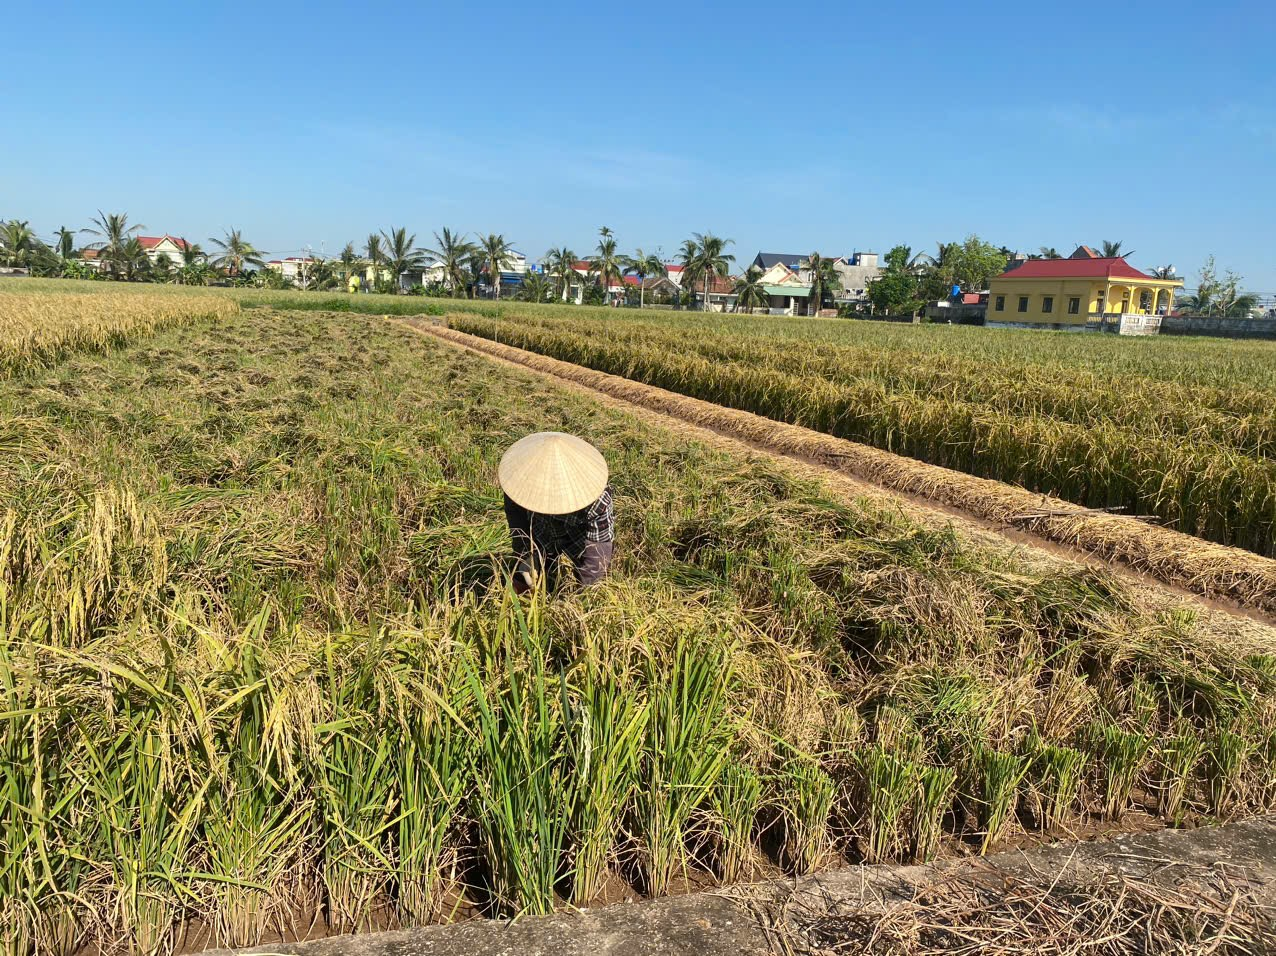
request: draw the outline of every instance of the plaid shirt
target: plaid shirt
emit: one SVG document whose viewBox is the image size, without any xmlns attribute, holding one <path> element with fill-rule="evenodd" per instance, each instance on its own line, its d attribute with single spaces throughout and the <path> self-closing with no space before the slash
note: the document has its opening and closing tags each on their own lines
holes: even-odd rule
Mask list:
<svg viewBox="0 0 1276 956">
<path fill-rule="evenodd" d="M 587 508 L 564 515 L 547 515 L 531 512 L 505 496 L 505 510 L 510 528 L 514 551 L 519 559 L 520 570 L 527 570 L 533 547 L 544 560 L 551 562 L 562 554 L 579 565 L 589 543 L 612 543 L 614 536 L 614 508 L 611 488 L 607 485 L 600 498 Z"/>
</svg>

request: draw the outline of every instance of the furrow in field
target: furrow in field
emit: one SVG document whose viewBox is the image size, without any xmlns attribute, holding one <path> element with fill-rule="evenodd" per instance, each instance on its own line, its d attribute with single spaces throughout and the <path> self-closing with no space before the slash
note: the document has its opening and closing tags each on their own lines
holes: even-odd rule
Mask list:
<svg viewBox="0 0 1276 956">
<path fill-rule="evenodd" d="M 862 444 L 722 406 L 446 328 L 427 327 L 431 334 L 577 382 L 614 396 L 787 453 L 812 458 L 890 490 L 923 497 L 947 507 L 1120 563 L 1207 598 L 1223 598 L 1268 614 L 1276 612 L 1276 561 L 1127 517 L 1098 513 L 1067 501 L 908 458 Z"/>
</svg>

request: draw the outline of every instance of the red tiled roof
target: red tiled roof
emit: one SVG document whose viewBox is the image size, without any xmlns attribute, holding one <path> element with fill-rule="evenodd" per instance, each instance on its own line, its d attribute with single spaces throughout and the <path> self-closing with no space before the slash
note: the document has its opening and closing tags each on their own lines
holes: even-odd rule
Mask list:
<svg viewBox="0 0 1276 956">
<path fill-rule="evenodd" d="M 1047 259 L 1028 260 L 1021 265 L 1002 273 L 1000 277 L 1027 278 L 1123 278 L 1153 280 L 1153 278 L 1129 265 L 1121 256 L 1107 258 Z"/>
<path fill-rule="evenodd" d="M 670 273 L 679 273 L 684 271 L 684 266 L 676 264 L 666 264 L 666 271 Z"/>
<path fill-rule="evenodd" d="M 187 242 L 183 238 L 166 235 L 158 237 L 141 236 L 137 237 L 140 243 L 144 249 L 151 249 L 157 246 L 163 241 L 167 239 L 174 243 L 178 248 L 184 250 L 187 246 Z"/>
</svg>

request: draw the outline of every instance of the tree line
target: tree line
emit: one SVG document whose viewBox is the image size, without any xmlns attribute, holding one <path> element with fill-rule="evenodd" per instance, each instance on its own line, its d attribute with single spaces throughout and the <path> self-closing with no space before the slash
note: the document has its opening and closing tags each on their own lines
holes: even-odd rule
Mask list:
<svg viewBox="0 0 1276 956">
<path fill-rule="evenodd" d="M 74 230 L 62 226 L 47 242 L 35 234 L 27 220 L 0 220 L 0 265 L 23 267 L 36 276 L 165 282 L 202 286 L 214 282 L 282 289 L 297 284 L 312 291 L 337 289 L 472 298 L 483 290 L 500 299 L 503 273 L 516 267 L 512 243 L 499 233 L 469 235 L 446 227 L 434 233 L 432 247 L 421 246 L 405 226 L 370 233 L 360 248 L 348 241 L 337 256 L 300 258 L 295 281 L 278 270 L 265 268 L 267 256 L 233 227 L 204 247 L 188 241 L 176 260 L 163 253 L 152 259 L 137 236 L 146 227 L 130 223 L 127 213 L 98 213 L 87 228 Z M 894 315 L 916 312 L 927 302 L 946 298 L 954 287 L 979 292 L 1015 258 L 1014 251 L 971 235 L 961 242 L 939 242 L 932 253 L 897 244 L 884 255 L 882 272 L 866 286 L 867 305 L 875 313 Z M 615 304 L 632 296 L 624 278 L 635 277 L 638 306 L 647 305 L 647 279 L 669 276 L 663 257 L 640 249 L 622 254 L 612 229 L 603 226 L 593 253 L 580 257 L 566 245 L 549 249 L 542 259 L 544 270 L 522 274 L 515 297 L 533 302 L 573 301 L 572 288 L 579 287 L 579 299 L 586 304 Z M 736 257 L 727 251 L 735 242 L 706 231 L 684 240 L 675 258 L 681 269 L 677 303 L 707 305 L 715 280 L 728 279 Z M 1220 277 L 1212 255 L 1201 269 L 1196 290 L 1179 298 L 1183 310 L 1202 315 L 1242 316 L 1256 308 L 1257 296 L 1241 289 L 1242 277 L 1229 270 Z M 808 313 L 834 305 L 843 285 L 834 260 L 813 252 L 798 265 L 809 288 Z M 751 265 L 731 282 L 738 312 L 768 307 L 770 299 L 763 282 L 764 271 Z M 1094 247 L 1100 257 L 1128 257 L 1121 241 L 1105 240 Z M 1029 259 L 1063 259 L 1057 248 L 1042 245 Z M 399 277 L 416 271 L 431 278 L 404 289 Z M 1149 272 L 1156 278 L 1172 278 L 1173 266 L 1158 266 Z"/>
</svg>

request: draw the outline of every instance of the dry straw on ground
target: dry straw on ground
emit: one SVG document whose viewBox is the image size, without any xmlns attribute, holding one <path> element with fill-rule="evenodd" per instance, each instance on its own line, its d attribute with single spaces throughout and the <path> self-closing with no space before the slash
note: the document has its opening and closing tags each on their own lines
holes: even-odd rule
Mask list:
<svg viewBox="0 0 1276 956">
<path fill-rule="evenodd" d="M 899 887 L 886 899 L 869 902 L 823 897 L 762 902 L 738 899 L 765 931 L 772 952 L 778 956 L 840 956 L 844 954 L 889 954 L 893 956 L 940 956 L 944 954 L 980 954 L 984 956 L 1134 956 L 1138 954 L 1255 954 L 1276 947 L 1276 914 L 1261 901 L 1255 885 L 1222 869 L 1166 862 L 1181 877 L 1173 883 L 1106 873 L 1078 880 L 1074 873 L 1062 878 L 1020 866 L 1015 873 L 987 864 L 973 870 L 956 868 L 915 886 Z"/>
</svg>

